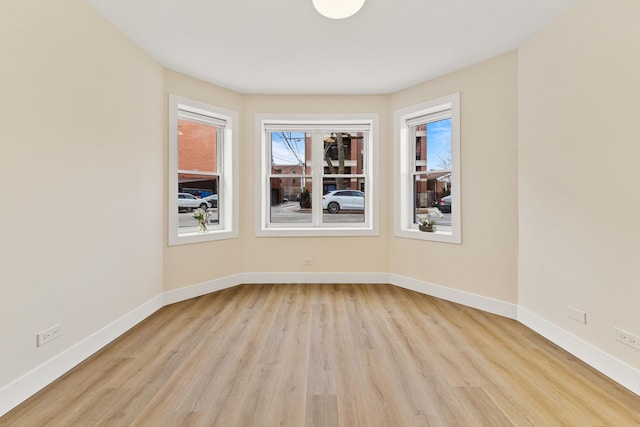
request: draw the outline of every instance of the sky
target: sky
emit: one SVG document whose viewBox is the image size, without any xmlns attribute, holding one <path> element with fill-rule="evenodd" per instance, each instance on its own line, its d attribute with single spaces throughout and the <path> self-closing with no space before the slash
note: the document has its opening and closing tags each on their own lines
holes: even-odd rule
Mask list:
<svg viewBox="0 0 640 427">
<path fill-rule="evenodd" d="M 427 124 L 427 170 L 442 170 L 441 159 L 446 159 L 451 163 L 451 119 L 447 119 Z"/>
<path fill-rule="evenodd" d="M 441 158 L 451 161 L 451 119 L 447 119 L 434 122 L 427 124 L 427 170 L 442 170 Z M 296 165 L 304 163 L 305 153 L 304 132 L 274 132 L 272 135 L 272 142 L 271 151 L 274 164 L 281 165 Z M 288 136 L 288 140 L 282 137 L 284 135 Z"/>
<path fill-rule="evenodd" d="M 304 164 L 305 154 L 305 147 L 304 132 L 275 132 L 271 134 L 272 136 L 272 146 L 271 151 L 274 164 L 281 165 L 293 165 Z M 282 137 L 283 134 L 289 137 L 288 140 Z"/>
</svg>

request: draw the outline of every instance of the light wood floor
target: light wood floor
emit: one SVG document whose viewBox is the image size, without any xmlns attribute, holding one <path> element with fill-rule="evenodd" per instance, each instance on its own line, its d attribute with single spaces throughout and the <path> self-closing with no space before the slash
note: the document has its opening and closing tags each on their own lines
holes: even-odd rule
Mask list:
<svg viewBox="0 0 640 427">
<path fill-rule="evenodd" d="M 388 285 L 245 285 L 207 295 L 163 308 L 103 350 L 0 419 L 3 426 L 340 426 L 640 426 L 640 399 L 517 322 Z"/>
</svg>

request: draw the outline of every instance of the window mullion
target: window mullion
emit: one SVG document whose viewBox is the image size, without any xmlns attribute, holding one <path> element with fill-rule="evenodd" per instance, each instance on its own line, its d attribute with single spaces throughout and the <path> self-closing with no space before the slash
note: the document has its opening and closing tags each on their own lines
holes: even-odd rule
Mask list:
<svg viewBox="0 0 640 427">
<path fill-rule="evenodd" d="M 217 179 L 218 186 L 217 191 L 218 197 L 217 206 L 219 227 L 224 229 L 225 225 L 225 215 L 220 214 L 225 207 L 221 203 L 224 199 L 225 176 L 224 163 L 225 150 L 224 152 L 226 127 L 217 127 L 216 144 L 216 150 L 217 154 L 216 159 L 216 166 L 218 173 L 218 181 Z"/>
<path fill-rule="evenodd" d="M 312 198 L 312 221 L 314 226 L 320 226 L 322 223 L 322 194 L 324 170 L 324 149 L 323 134 L 319 132 L 312 132 L 312 139 L 312 184 L 313 193 Z"/>
<path fill-rule="evenodd" d="M 263 132 L 264 144 L 263 142 L 264 155 L 262 161 L 266 172 L 266 180 L 263 180 L 262 186 L 264 186 L 263 193 L 263 216 L 262 223 L 266 228 L 271 222 L 271 196 L 270 192 L 271 184 L 271 180 L 273 176 L 272 159 L 271 132 L 267 131 Z"/>
<path fill-rule="evenodd" d="M 416 129 L 417 125 L 412 126 L 408 125 L 409 129 L 409 142 L 410 154 L 409 163 L 410 169 L 408 187 L 409 191 L 408 192 L 411 196 L 411 209 L 406 211 L 406 217 L 407 223 L 410 228 L 416 228 L 415 223 L 416 220 L 415 215 L 415 209 L 416 199 L 415 192 L 416 180 L 419 174 L 416 171 L 416 158 L 417 154 L 416 145 L 416 140 L 417 134 Z"/>
</svg>

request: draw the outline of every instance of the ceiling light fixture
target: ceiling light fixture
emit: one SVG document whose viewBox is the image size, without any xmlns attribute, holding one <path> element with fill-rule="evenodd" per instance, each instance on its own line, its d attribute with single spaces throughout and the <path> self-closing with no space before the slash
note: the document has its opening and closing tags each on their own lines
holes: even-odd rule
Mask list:
<svg viewBox="0 0 640 427">
<path fill-rule="evenodd" d="M 313 0 L 313 4 L 317 11 L 324 16 L 331 19 L 342 19 L 350 17 L 359 11 L 365 3 L 365 0 Z"/>
</svg>

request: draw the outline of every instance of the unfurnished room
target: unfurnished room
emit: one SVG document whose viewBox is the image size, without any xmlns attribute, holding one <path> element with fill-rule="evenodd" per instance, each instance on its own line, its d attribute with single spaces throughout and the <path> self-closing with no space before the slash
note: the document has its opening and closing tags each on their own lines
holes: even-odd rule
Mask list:
<svg viewBox="0 0 640 427">
<path fill-rule="evenodd" d="M 636 0 L 282 0 L 237 2 L 214 0 L 7 0 L 0 3 L 0 122 L 2 129 L 0 251 L 0 426 L 342 426 L 640 426 L 640 191 L 638 128 L 640 113 L 640 2 Z"/>
</svg>

